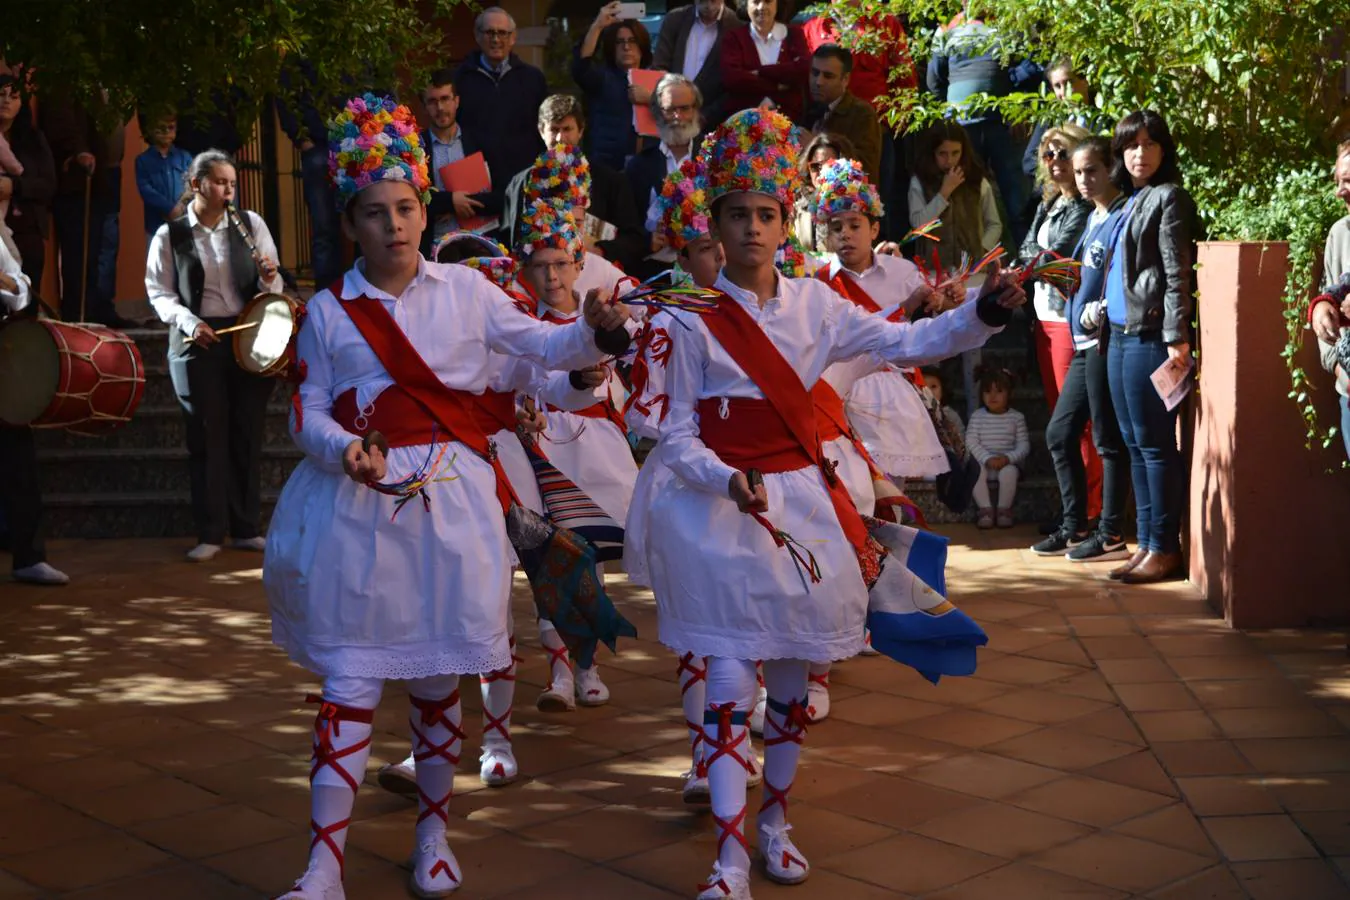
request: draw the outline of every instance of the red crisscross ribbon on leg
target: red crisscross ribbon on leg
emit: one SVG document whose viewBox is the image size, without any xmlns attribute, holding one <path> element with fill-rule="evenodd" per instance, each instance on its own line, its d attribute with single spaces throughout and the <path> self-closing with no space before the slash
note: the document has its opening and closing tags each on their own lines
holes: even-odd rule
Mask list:
<svg viewBox="0 0 1350 900">
<path fill-rule="evenodd" d="M 543 647 L 549 656 L 550 677 L 547 687 L 548 690 L 553 690 L 553 668 L 556 663 L 562 663 L 570 672 L 572 667 L 568 655 L 568 651 L 565 645 L 554 649 L 555 648 Z"/>
<path fill-rule="evenodd" d="M 516 643 L 513 636 L 509 641 L 509 648 L 511 655 L 511 663 L 506 667 L 497 671 L 480 675 L 480 683 L 489 684 L 498 681 L 516 681 L 516 675 L 515 668 L 519 663 L 523 662 L 523 658 L 516 654 Z"/>
<path fill-rule="evenodd" d="M 365 749 L 372 742 L 369 735 L 360 741 L 341 750 L 335 750 L 332 738 L 341 736 L 341 721 L 369 724 L 373 722 L 374 710 L 349 707 L 329 702 L 312 693 L 306 697 L 306 702 L 319 704 L 320 708 L 315 720 L 312 763 L 310 777 L 311 784 L 320 770 L 325 767 L 331 768 L 340 775 L 355 794 L 360 782 L 338 763 L 341 759 Z M 345 870 L 345 855 L 333 837 L 351 824 L 350 816 L 337 822 L 322 826 L 311 817 L 310 824 L 313 835 L 310 852 L 321 843 L 326 844 L 338 864 L 340 878 Z"/>
<path fill-rule="evenodd" d="M 803 744 L 808 723 L 807 709 L 798 698 L 786 705 L 770 699 L 767 704 L 770 710 L 783 718 L 781 726 L 771 714 L 765 717 L 765 733 L 763 743 L 765 748 L 786 743 Z M 792 782 L 780 789 L 771 783 L 766 774 L 762 786 L 765 796 L 760 809 L 761 814 L 775 805 L 781 805 L 785 819 L 788 811 L 787 799 L 792 787 Z M 783 867 L 787 866 L 789 859 L 795 859 L 784 851 Z M 772 737 L 768 734 L 770 727 L 776 733 Z M 796 860 L 805 869 L 805 861 Z"/>
<path fill-rule="evenodd" d="M 737 748 L 748 742 L 749 734 L 746 712 L 736 710 L 733 701 L 715 706 L 711 706 L 705 714 L 704 742 L 715 751 L 705 761 L 705 766 L 708 770 L 720 757 L 727 756 L 735 760 L 750 774 L 754 770 L 748 759 L 739 752 Z M 720 855 L 723 846 L 728 839 L 735 838 L 749 854 L 750 848 L 743 831 L 743 826 L 748 810 L 743 806 L 736 816 L 726 819 L 713 814 L 714 825 L 720 830 L 717 849 Z M 717 726 L 715 739 L 709 736 L 706 727 L 709 723 Z M 734 726 L 739 726 L 739 733 L 733 740 L 731 733 Z"/>
<path fill-rule="evenodd" d="M 813 682 L 827 688 L 829 687 L 829 678 L 830 672 L 828 671 L 818 674 L 808 672 L 808 681 Z"/>
<path fill-rule="evenodd" d="M 676 673 L 677 680 L 682 680 L 683 673 L 688 672 L 691 677 L 686 681 L 682 681 L 681 688 L 682 698 L 699 680 L 706 683 L 707 667 L 700 668 L 692 664 L 696 656 L 691 652 L 680 657 Z M 697 723 L 686 719 L 685 723 L 689 731 L 694 734 L 691 747 L 691 752 L 696 760 L 695 767 L 696 775 L 701 778 L 707 777 L 707 766 L 699 750 L 706 742 L 704 731 L 701 723 Z"/>
<path fill-rule="evenodd" d="M 457 741 L 462 741 L 465 737 L 463 730 L 446 715 L 447 711 L 459 705 L 460 697 L 457 690 L 441 700 L 425 700 L 410 696 L 411 705 L 420 713 L 419 717 L 410 717 L 410 726 L 415 740 L 414 749 L 414 762 L 421 763 L 436 757 L 444 758 L 452 768 L 459 763 L 460 754 L 450 752 L 450 747 Z M 452 790 L 438 800 L 429 797 L 418 784 L 418 795 L 425 807 L 417 818 L 419 823 L 433 815 L 439 817 L 448 825 L 448 804 L 452 796 Z M 438 744 L 433 742 L 427 735 L 428 730 L 439 725 L 446 728 L 450 735 L 446 740 Z M 418 727 L 419 718 L 422 728 Z"/>
</svg>

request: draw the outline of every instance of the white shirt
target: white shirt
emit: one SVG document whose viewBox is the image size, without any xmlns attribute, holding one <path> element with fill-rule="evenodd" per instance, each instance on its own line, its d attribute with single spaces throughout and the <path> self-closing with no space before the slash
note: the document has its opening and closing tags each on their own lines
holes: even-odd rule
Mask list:
<svg viewBox="0 0 1350 900">
<path fill-rule="evenodd" d="M 809 389 L 831 363 L 871 353 L 900 366 L 927 364 L 979 346 L 1000 329 L 985 325 L 976 314 L 976 304 L 967 304 L 941 316 L 916 322 L 893 323 L 859 308 L 819 280 L 777 277 L 778 293 L 761 308 L 753 294 L 731 283 L 723 272 L 714 286 L 741 304 L 762 329 Z M 724 494 L 733 471 L 700 440 L 696 405 L 700 399 L 730 397 L 763 398 L 759 389 L 708 330 L 698 314 L 675 313 L 687 327 L 668 327 L 673 350 L 667 367 L 666 391 L 670 410 L 661 430 L 661 442 L 670 442 L 665 459 L 684 481 L 713 493 Z"/>
<path fill-rule="evenodd" d="M 1067 320 L 1062 312 L 1055 312 L 1051 307 L 1051 299 L 1059 292 L 1049 284 L 1038 280 L 1033 286 L 1032 304 L 1038 319 L 1042 322 L 1052 322 L 1067 324 Z M 1047 248 L 1050 238 L 1050 227 L 1049 216 L 1047 216 L 1038 230 L 1036 237 L 1038 245 L 1043 248 Z"/>
<path fill-rule="evenodd" d="M 605 299 L 611 297 L 620 280 L 625 277 L 625 273 L 603 257 L 587 251 L 584 257 L 581 271 L 574 285 L 574 290 L 584 300 L 591 289 L 600 288 Z"/>
<path fill-rule="evenodd" d="M 203 318 L 224 318 L 238 315 L 251 297 L 241 297 L 233 280 L 230 261 L 229 218 L 223 214 L 214 227 L 208 228 L 199 221 L 193 204 L 189 204 L 187 214 L 196 251 L 204 270 L 203 292 L 199 315 L 194 315 L 180 297 L 168 223 L 159 227 L 153 238 L 147 257 L 145 285 L 151 303 L 161 321 L 191 337 Z M 245 210 L 241 213 L 248 218 L 254 242 L 261 256 L 276 261 L 279 254 L 264 220 L 254 212 Z M 283 284 L 279 274 L 269 281 L 257 278 L 258 291 L 281 292 Z"/>
<path fill-rule="evenodd" d="M 878 304 L 883 314 L 889 314 L 900 306 L 905 306 L 908 313 L 913 307 L 907 302 L 914 292 L 927 283 L 916 266 L 906 258 L 873 253 L 873 264 L 861 273 L 846 269 L 836 255 L 830 262 L 828 275 L 833 279 L 842 269 Z"/>
<path fill-rule="evenodd" d="M 508 296 L 480 274 L 464 266 L 419 261 L 418 274 L 397 299 L 367 282 L 360 262 L 346 273 L 342 287 L 343 298 L 362 296 L 380 300 L 424 360 L 448 387 L 479 394 L 492 383 L 506 388 L 498 354 L 526 358 L 551 371 L 580 368 L 597 363 L 604 357 L 595 345 L 594 332 L 583 320 L 566 328 L 543 323 L 519 311 Z M 301 449 L 328 470 L 340 471 L 342 452 L 357 438 L 331 417 L 334 399 L 354 388 L 359 409 L 369 408 L 393 381 L 330 290 L 323 290 L 307 303 L 307 321 L 297 337 L 297 354 L 307 375 L 299 387 L 304 427 L 293 436 Z"/>
<path fill-rule="evenodd" d="M 703 23 L 696 13 L 687 41 L 681 74 L 692 81 L 699 75 L 718 37 L 719 32 L 718 21 L 710 25 Z"/>
<path fill-rule="evenodd" d="M 17 312 L 28 306 L 30 295 L 30 280 L 22 271 L 19 259 L 11 252 L 7 241 L 0 240 L 0 272 L 16 281 L 16 290 L 12 292 L 0 289 L 0 308 L 9 312 Z"/>
<path fill-rule="evenodd" d="M 762 38 L 752 24 L 750 28 L 750 34 L 761 65 L 777 64 L 780 55 L 783 43 L 787 34 L 787 27 L 782 23 L 775 23 L 767 38 Z"/>
</svg>

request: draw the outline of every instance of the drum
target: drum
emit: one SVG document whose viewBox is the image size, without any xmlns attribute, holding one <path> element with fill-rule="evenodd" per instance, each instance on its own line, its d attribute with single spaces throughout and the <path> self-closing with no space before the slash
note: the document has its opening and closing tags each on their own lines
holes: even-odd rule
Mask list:
<svg viewBox="0 0 1350 900">
<path fill-rule="evenodd" d="M 145 384 L 144 366 L 136 344 L 125 334 L 100 325 L 26 318 L 14 320 L 0 328 L 0 422 L 37 428 L 64 428 L 75 433 L 94 436 L 104 434 L 128 422 L 141 401 Z"/>
<path fill-rule="evenodd" d="M 245 371 L 267 377 L 285 376 L 289 358 L 288 350 L 299 328 L 300 317 L 300 303 L 284 295 L 275 293 L 259 293 L 247 304 L 239 317 L 233 337 L 233 351 L 238 363 Z"/>
</svg>

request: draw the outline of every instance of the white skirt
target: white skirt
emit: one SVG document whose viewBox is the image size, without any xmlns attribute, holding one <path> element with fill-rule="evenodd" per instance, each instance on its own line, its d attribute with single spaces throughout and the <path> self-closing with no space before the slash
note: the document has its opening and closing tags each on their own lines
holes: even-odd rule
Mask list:
<svg viewBox="0 0 1350 900">
<path fill-rule="evenodd" d="M 851 425 L 879 468 L 890 477 L 932 477 L 950 471 L 946 456 L 919 390 L 897 370 L 885 370 L 862 377 L 851 387 L 846 402 L 846 413 Z"/>
<path fill-rule="evenodd" d="M 812 553 L 821 571 L 821 582 L 813 583 L 799 569 L 786 548 L 777 547 L 768 531 L 751 516 L 741 513 L 728 496 L 692 488 L 663 464 L 651 465 L 654 477 L 641 493 L 651 504 L 629 517 L 625 562 L 631 557 L 647 565 L 646 575 L 657 600 L 659 640 L 678 653 L 738 659 L 802 659 L 823 663 L 850 658 L 862 650 L 867 595 L 854 552 L 839 524 L 819 470 L 815 467 L 764 476 L 769 507 L 765 517 Z"/>
<path fill-rule="evenodd" d="M 396 499 L 365 487 L 306 458 L 291 474 L 279 499 L 268 531 L 263 580 L 271 608 L 273 640 L 294 660 L 319 676 L 355 676 L 388 679 L 413 679 L 442 674 L 464 674 L 495 671 L 509 665 L 508 617 L 511 570 L 514 559 L 496 495 L 493 469 L 462 444 L 450 444 L 441 475 L 455 479 L 429 484 L 430 508 L 425 509 L 420 497 L 409 501 L 392 521 Z M 385 483 L 400 481 L 423 464 L 429 449 L 426 445 L 391 449 Z"/>
<path fill-rule="evenodd" d="M 521 505 L 526 508 L 541 515 L 545 514 L 543 504 L 534 470 L 515 430 L 504 429 L 489 437 L 497 447 L 499 461 Z"/>
<path fill-rule="evenodd" d="M 863 516 L 872 516 L 875 510 L 875 496 L 871 471 L 866 459 L 858 451 L 849 437 L 841 437 L 822 444 L 822 452 L 825 457 L 836 464 L 836 474 L 846 487 L 855 506 Z"/>
<path fill-rule="evenodd" d="M 548 426 L 538 445 L 552 464 L 591 498 L 601 509 L 618 523 L 623 523 L 627 516 L 638 472 L 627 437 L 609 420 L 590 418 L 569 412 L 550 410 L 547 415 Z"/>
</svg>

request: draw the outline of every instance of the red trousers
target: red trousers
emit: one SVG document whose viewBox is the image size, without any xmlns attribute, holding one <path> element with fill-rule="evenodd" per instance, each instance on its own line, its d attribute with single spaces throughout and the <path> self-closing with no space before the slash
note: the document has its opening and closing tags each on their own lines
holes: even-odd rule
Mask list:
<svg viewBox="0 0 1350 900">
<path fill-rule="evenodd" d="M 1072 335 L 1067 323 L 1038 321 L 1034 330 L 1035 347 L 1045 395 L 1049 407 L 1053 410 L 1074 354 Z M 1102 505 L 1102 465 L 1092 440 L 1091 422 L 1087 424 L 1081 439 L 1081 448 L 1087 476 L 1087 513 L 1090 520 L 1100 517 Z"/>
</svg>

